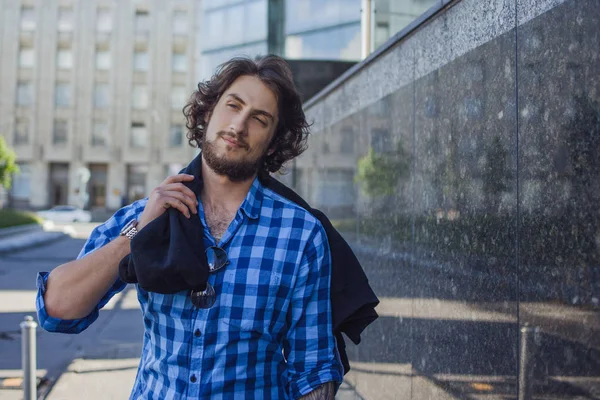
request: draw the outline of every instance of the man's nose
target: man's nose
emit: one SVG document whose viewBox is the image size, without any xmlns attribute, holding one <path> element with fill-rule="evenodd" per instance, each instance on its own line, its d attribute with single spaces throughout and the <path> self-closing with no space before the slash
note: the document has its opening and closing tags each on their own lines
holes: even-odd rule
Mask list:
<svg viewBox="0 0 600 400">
<path fill-rule="evenodd" d="M 243 114 L 245 113 L 240 113 L 236 115 L 235 115 L 231 121 L 230 128 L 232 131 L 239 135 L 245 135 L 247 132 L 247 117 Z"/>
</svg>

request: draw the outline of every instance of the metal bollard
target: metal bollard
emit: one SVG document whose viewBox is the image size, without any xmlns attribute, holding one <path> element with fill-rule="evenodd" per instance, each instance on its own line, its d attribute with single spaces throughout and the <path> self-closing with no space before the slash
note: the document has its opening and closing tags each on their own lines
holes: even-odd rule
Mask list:
<svg viewBox="0 0 600 400">
<path fill-rule="evenodd" d="M 37 378 L 36 374 L 37 370 L 36 337 L 36 329 L 38 325 L 31 316 L 26 316 L 24 321 L 20 323 L 22 343 L 22 358 L 23 380 L 24 400 L 37 400 Z"/>
<path fill-rule="evenodd" d="M 519 388 L 518 400 L 532 400 L 533 374 L 535 365 L 534 361 L 536 346 L 536 339 L 539 329 L 536 327 L 531 327 L 527 324 L 521 328 L 520 352 L 519 365 L 519 380 L 518 384 Z"/>
</svg>

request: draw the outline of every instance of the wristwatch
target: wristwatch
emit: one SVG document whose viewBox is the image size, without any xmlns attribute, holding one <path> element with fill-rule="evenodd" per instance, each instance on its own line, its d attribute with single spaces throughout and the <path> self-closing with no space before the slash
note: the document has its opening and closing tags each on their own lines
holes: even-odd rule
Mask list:
<svg viewBox="0 0 600 400">
<path fill-rule="evenodd" d="M 138 232 L 137 228 L 138 222 L 138 221 L 134 219 L 130 221 L 122 228 L 121 232 L 120 230 L 120 235 L 126 237 L 131 240 L 132 239 L 136 236 Z"/>
</svg>

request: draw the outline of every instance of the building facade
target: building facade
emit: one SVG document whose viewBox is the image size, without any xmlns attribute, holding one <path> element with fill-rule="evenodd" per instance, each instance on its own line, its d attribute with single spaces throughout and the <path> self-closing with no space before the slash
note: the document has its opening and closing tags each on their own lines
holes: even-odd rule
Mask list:
<svg viewBox="0 0 600 400">
<path fill-rule="evenodd" d="M 236 55 L 254 56 L 269 53 L 277 54 L 289 60 L 322 60 L 359 61 L 361 56 L 361 0 L 236 0 L 222 0 L 203 3 L 203 36 L 199 44 L 202 56 L 197 75 L 202 79 L 208 78 L 219 64 Z"/>
<path fill-rule="evenodd" d="M 195 40 L 199 20 L 195 16 L 199 8 L 197 0 L 125 0 L 0 0 L 0 132 L 17 154 L 21 173 L 16 176 L 9 198 L 9 204 L 16 207 L 36 209 L 59 204 L 75 204 L 86 207 L 113 210 L 144 195 L 194 154 L 185 137 L 186 131 L 182 108 L 194 88 Z"/>
</svg>

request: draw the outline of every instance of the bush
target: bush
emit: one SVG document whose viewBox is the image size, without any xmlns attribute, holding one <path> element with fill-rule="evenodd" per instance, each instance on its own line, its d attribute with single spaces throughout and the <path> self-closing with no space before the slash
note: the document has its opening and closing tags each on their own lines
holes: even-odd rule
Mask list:
<svg viewBox="0 0 600 400">
<path fill-rule="evenodd" d="M 30 212 L 18 211 L 10 209 L 0 209 L 0 228 L 4 228 L 35 223 L 40 224 L 42 221 L 42 219 L 33 213 Z"/>
</svg>

